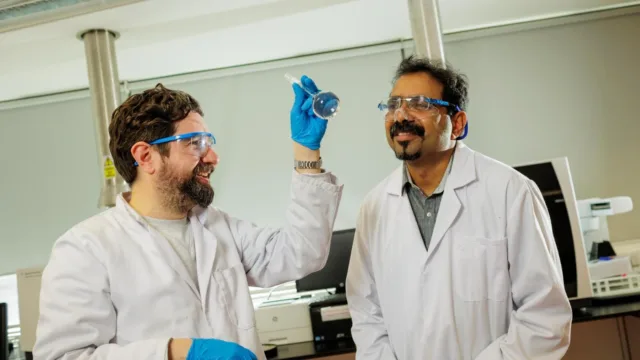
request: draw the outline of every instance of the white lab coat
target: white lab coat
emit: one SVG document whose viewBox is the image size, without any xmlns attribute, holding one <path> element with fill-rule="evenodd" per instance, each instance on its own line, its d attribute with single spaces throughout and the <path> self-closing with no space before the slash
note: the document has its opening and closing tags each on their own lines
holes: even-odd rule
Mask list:
<svg viewBox="0 0 640 360">
<path fill-rule="evenodd" d="M 442 359 L 487 360 L 561 359 L 569 345 L 572 311 L 564 287 L 560 262 L 544 200 L 535 184 L 510 167 L 473 151 L 459 142 L 455 151 L 451 172 L 447 180 L 428 252 L 425 247 L 406 193 L 402 191 L 402 167 L 400 167 L 368 194 L 360 212 L 346 286 L 348 302 L 353 322 L 352 332 L 357 348 L 356 360 L 438 360 Z"/>
<path fill-rule="evenodd" d="M 254 310 L 248 286 L 268 287 L 300 278 L 323 267 L 327 259 L 332 231 L 342 191 L 342 185 L 335 185 L 336 179 L 332 174 L 302 175 L 294 171 L 291 189 L 291 201 L 286 214 L 287 226 L 279 229 L 258 227 L 249 222 L 233 218 L 216 208 L 198 209 L 190 213 L 190 223 L 194 233 L 199 293 L 180 259 L 163 237 L 151 231 L 143 219 L 120 196 L 116 206 L 75 226 L 56 241 L 48 264 L 43 273 L 40 301 L 40 311 L 34 355 L 35 360 L 161 360 L 165 358 L 169 338 L 214 338 L 235 342 L 251 350 L 261 359 L 265 358 L 255 325 Z"/>
</svg>

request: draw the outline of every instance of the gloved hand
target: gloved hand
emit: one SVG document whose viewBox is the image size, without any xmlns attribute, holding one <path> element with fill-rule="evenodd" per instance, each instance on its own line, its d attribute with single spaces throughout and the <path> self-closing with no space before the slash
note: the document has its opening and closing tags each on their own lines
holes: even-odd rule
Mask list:
<svg viewBox="0 0 640 360">
<path fill-rule="evenodd" d="M 318 117 L 314 114 L 312 103 L 314 98 L 304 90 L 297 84 L 295 83 L 292 85 L 295 96 L 295 100 L 290 113 L 291 133 L 292 139 L 296 142 L 312 150 L 316 150 L 320 148 L 320 143 L 326 131 L 328 121 Z M 318 93 L 319 91 L 314 81 L 305 75 L 303 75 L 300 80 L 304 87 L 314 94 Z"/>
<path fill-rule="evenodd" d="M 249 350 L 235 343 L 214 339 L 192 339 L 192 343 L 187 356 L 186 360 L 257 360 L 256 355 Z"/>
</svg>

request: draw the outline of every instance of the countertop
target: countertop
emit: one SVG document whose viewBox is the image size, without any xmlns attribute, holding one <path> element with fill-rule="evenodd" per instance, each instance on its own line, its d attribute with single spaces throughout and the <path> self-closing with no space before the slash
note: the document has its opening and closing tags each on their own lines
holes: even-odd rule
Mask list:
<svg viewBox="0 0 640 360">
<path fill-rule="evenodd" d="M 606 299 L 600 299 L 594 300 L 590 306 L 580 309 L 575 309 L 574 312 L 573 322 L 576 323 L 630 315 L 640 316 L 640 295 L 625 297 L 618 297 Z M 315 342 L 308 342 L 278 346 L 278 356 L 270 358 L 270 360 L 299 359 L 309 359 L 355 352 L 356 348 L 351 338 L 338 341 L 317 343 Z"/>
<path fill-rule="evenodd" d="M 574 309 L 573 323 L 597 320 L 628 315 L 640 315 L 640 295 L 633 295 L 635 296 L 617 297 L 602 299 L 593 299 L 591 306 L 580 309 Z"/>
</svg>

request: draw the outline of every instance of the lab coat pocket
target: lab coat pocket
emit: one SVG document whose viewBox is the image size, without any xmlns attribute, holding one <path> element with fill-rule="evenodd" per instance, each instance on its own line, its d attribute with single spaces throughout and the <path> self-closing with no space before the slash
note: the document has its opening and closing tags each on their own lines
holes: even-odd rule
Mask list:
<svg viewBox="0 0 640 360">
<path fill-rule="evenodd" d="M 240 329 L 250 329 L 255 327 L 253 304 L 249 293 L 247 280 L 242 264 L 238 264 L 229 268 L 214 272 L 214 278 L 219 290 L 222 294 L 221 298 L 223 302 L 227 313 L 232 323 Z"/>
<path fill-rule="evenodd" d="M 510 290 L 510 284 L 508 268 L 507 249 L 507 245 L 506 238 L 502 238 L 498 239 L 482 239 L 485 243 L 487 251 L 486 250 L 487 261 L 486 274 L 489 286 L 488 291 L 488 299 L 495 301 L 505 301 Z"/>
<path fill-rule="evenodd" d="M 506 253 L 506 239 L 490 239 L 482 237 L 463 236 L 455 244 L 453 255 L 454 269 L 454 286 L 456 294 L 465 301 L 475 302 L 488 300 L 501 301 L 505 300 L 509 288 Z"/>
</svg>

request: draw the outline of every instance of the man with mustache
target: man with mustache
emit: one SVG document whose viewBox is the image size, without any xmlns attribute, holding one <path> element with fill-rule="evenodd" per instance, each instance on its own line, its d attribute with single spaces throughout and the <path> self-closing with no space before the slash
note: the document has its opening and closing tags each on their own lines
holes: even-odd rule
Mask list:
<svg viewBox="0 0 640 360">
<path fill-rule="evenodd" d="M 560 262 L 546 205 L 536 184 L 510 167 L 472 150 L 459 140 L 467 134 L 467 80 L 463 75 L 434 61 L 411 57 L 399 64 L 390 97 L 378 106 L 383 112 L 388 144 L 402 164 L 367 195 L 359 214 L 346 285 L 346 292 L 353 323 L 352 333 L 357 349 L 356 360 L 450 359 L 479 360 L 514 359 L 561 359 L 568 348 L 572 311 L 565 291 Z"/>
<path fill-rule="evenodd" d="M 342 190 L 335 177 L 322 169 L 319 149 L 328 121 L 315 117 L 311 106 L 311 97 L 297 84 L 293 85 L 295 99 L 290 115 L 295 160 L 286 226 L 279 228 L 258 227 L 211 206 L 214 195 L 209 179 L 219 161 L 214 145 L 216 137 L 209 131 L 198 102 L 185 92 L 167 89 L 159 83 L 156 87 L 130 97 L 114 111 L 109 128 L 110 148 L 117 170 L 131 186 L 131 192 L 119 195 L 116 206 L 75 226 L 57 240 L 42 278 L 40 311 L 34 355 L 37 360 L 195 360 L 266 359 L 256 329 L 249 286 L 269 287 L 301 278 L 322 268 L 328 255 L 330 240 Z M 302 77 L 303 84 L 310 89 L 317 90 L 311 78 Z"/>
</svg>

